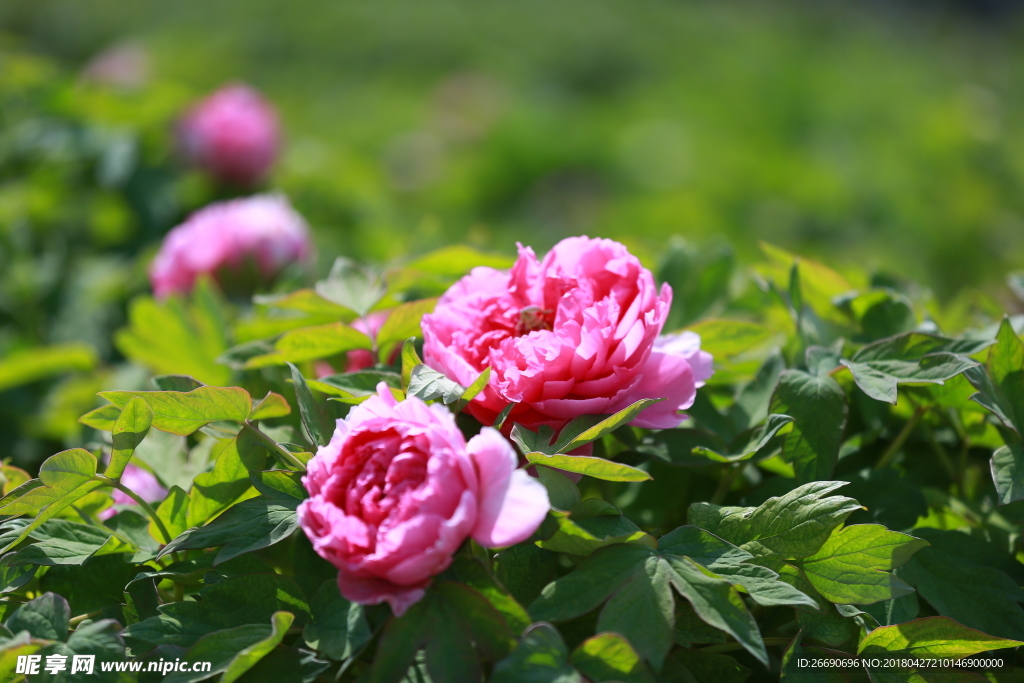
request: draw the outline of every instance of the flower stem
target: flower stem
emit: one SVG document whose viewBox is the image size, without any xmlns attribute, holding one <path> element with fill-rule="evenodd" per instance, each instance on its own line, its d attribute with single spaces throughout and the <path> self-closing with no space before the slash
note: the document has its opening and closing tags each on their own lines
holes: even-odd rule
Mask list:
<svg viewBox="0 0 1024 683">
<path fill-rule="evenodd" d="M 150 504 L 129 488 L 118 481 L 102 475 L 97 475 L 96 479 L 103 482 L 124 493 L 139 505 L 151 519 L 159 530 L 164 539 L 165 544 L 170 543 L 173 539 L 164 523 Z"/>
<path fill-rule="evenodd" d="M 720 504 L 731 490 L 732 486 L 744 466 L 740 463 L 730 464 L 720 479 L 719 484 L 710 501 L 713 504 Z"/>
<path fill-rule="evenodd" d="M 875 465 L 875 469 L 882 469 L 888 466 L 894 458 L 926 411 L 925 407 L 919 406 L 905 425 L 883 454 Z"/>
<path fill-rule="evenodd" d="M 305 471 L 305 467 L 301 461 L 292 454 L 278 444 L 271 438 L 260 430 L 255 425 L 248 421 L 241 422 L 244 429 L 248 430 L 286 467 L 295 471 Z"/>
</svg>

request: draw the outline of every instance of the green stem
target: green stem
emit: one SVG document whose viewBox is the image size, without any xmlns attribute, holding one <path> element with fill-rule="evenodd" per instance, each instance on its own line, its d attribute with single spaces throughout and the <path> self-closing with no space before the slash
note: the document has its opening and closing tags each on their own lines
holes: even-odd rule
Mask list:
<svg viewBox="0 0 1024 683">
<path fill-rule="evenodd" d="M 711 654 L 729 652 L 744 649 L 744 645 L 736 641 L 723 643 L 695 649 L 699 652 Z M 792 642 L 793 638 L 781 637 L 768 637 L 763 639 L 764 646 L 787 646 Z"/>
<path fill-rule="evenodd" d="M 719 482 L 719 484 L 710 501 L 713 504 L 720 504 L 731 490 L 732 486 L 742 469 L 743 465 L 739 463 L 729 465 L 731 466 L 724 472 Z"/>
<path fill-rule="evenodd" d="M 159 517 L 151 505 L 144 500 L 133 491 L 118 481 L 102 475 L 97 475 L 96 479 L 105 483 L 126 494 L 140 506 L 156 525 L 164 539 L 165 544 L 169 543 L 173 540 L 173 536 L 169 532 L 163 521 Z"/>
<path fill-rule="evenodd" d="M 875 465 L 875 469 L 883 469 L 889 465 L 912 432 L 926 411 L 926 407 L 918 407 L 899 433 Z"/>
<path fill-rule="evenodd" d="M 74 617 L 69 620 L 69 626 L 75 626 L 85 620 L 102 614 L 103 610 L 81 615 Z"/>
<path fill-rule="evenodd" d="M 305 466 L 294 455 L 283 448 L 249 421 L 245 421 L 241 423 L 244 429 L 249 430 L 283 465 L 292 470 L 297 471 L 305 471 Z"/>
</svg>

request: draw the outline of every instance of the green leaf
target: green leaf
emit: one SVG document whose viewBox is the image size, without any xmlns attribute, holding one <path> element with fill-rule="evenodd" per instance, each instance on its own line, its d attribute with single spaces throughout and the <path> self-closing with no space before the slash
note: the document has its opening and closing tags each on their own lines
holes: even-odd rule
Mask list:
<svg viewBox="0 0 1024 683">
<path fill-rule="evenodd" d="M 451 380 L 441 373 L 425 365 L 417 365 L 411 372 L 407 391 L 409 396 L 415 396 L 425 401 L 440 399 L 446 405 L 454 403 L 460 399 L 465 392 L 465 388 Z"/>
<path fill-rule="evenodd" d="M 341 596 L 338 590 L 337 580 L 332 578 L 324 582 L 314 596 L 310 604 L 312 618 L 303 631 L 303 638 L 308 646 L 336 660 L 346 660 L 356 655 L 359 651 L 371 638 L 371 631 L 362 605 L 350 602 Z"/>
<path fill-rule="evenodd" d="M 478 683 L 482 675 L 480 656 L 496 661 L 506 657 L 512 649 L 514 638 L 501 615 L 477 592 L 465 586 L 449 582 L 440 582 L 428 589 L 426 595 L 402 616 L 389 622 L 381 636 L 369 678 L 370 683 L 397 683 L 402 680 L 420 650 L 425 650 L 424 664 L 432 680 L 456 683 Z"/>
<path fill-rule="evenodd" d="M 71 343 L 45 347 L 39 347 L 8 353 L 0 362 L 0 392 L 18 386 L 67 372 L 92 370 L 99 363 L 95 349 L 84 343 Z"/>
<path fill-rule="evenodd" d="M 679 672 L 673 680 L 682 681 L 691 681 L 695 683 L 742 683 L 751 675 L 751 670 L 741 665 L 732 657 L 720 654 L 706 653 L 696 650 L 678 649 L 667 659 L 663 674 L 673 675 L 673 665 L 678 665 L 685 673 Z M 689 678 L 684 677 L 688 674 Z"/>
<path fill-rule="evenodd" d="M 586 556 L 603 547 L 619 543 L 643 542 L 653 548 L 656 544 L 654 539 L 626 517 L 615 507 L 598 498 L 590 498 L 572 505 L 570 517 L 556 517 L 557 530 L 550 537 L 538 542 L 538 546 L 547 550 L 581 556 Z"/>
<path fill-rule="evenodd" d="M 732 581 L 717 575 L 691 558 L 677 552 L 678 534 L 657 550 L 639 544 L 617 544 L 599 550 L 579 564 L 575 571 L 549 584 L 528 610 L 535 620 L 563 621 L 587 613 L 606 602 L 598 617 L 598 629 L 617 632 L 625 636 L 655 668 L 659 669 L 673 641 L 674 625 L 674 604 L 671 587 L 685 597 L 704 621 L 730 634 L 760 661 L 767 662 L 767 656 L 755 621 L 746 608 Z M 704 548 L 698 544 L 696 550 L 703 553 Z M 732 547 L 732 553 L 742 552 Z"/>
<path fill-rule="evenodd" d="M 121 413 L 121 409 L 116 406 L 109 404 L 90 411 L 79 418 L 78 422 L 99 431 L 112 431 L 113 427 Z"/>
<path fill-rule="evenodd" d="M 306 499 L 308 495 L 301 481 L 302 473 L 283 470 L 261 471 L 251 472 L 249 476 L 254 486 L 262 493 L 271 497 L 279 497 L 283 494 L 299 501 Z"/>
<path fill-rule="evenodd" d="M 182 436 L 189 435 L 210 422 L 221 420 L 244 422 L 252 410 L 251 399 L 246 390 L 236 387 L 228 388 L 204 386 L 188 392 L 158 391 L 151 392 L 135 391 L 105 391 L 98 394 L 123 410 L 133 398 L 140 398 L 153 410 L 152 426 L 159 430 Z"/>
<path fill-rule="evenodd" d="M 778 382 L 779 376 L 785 368 L 785 361 L 780 352 L 775 352 L 770 355 L 760 367 L 754 379 L 748 383 L 738 392 L 734 403 L 729 412 L 735 431 L 740 432 L 752 428 L 759 424 L 767 418 L 772 395 Z"/>
<path fill-rule="evenodd" d="M 4 625 L 12 632 L 27 631 L 34 638 L 48 640 L 64 640 L 67 634 L 70 618 L 70 608 L 64 597 L 48 592 L 22 605 L 11 614 Z"/>
<path fill-rule="evenodd" d="M 960 532 L 921 528 L 913 530 L 916 535 L 932 544 L 918 551 L 909 562 L 898 571 L 899 577 L 915 588 L 919 596 L 931 604 L 940 615 L 949 617 L 966 626 L 998 637 L 1009 638 L 1019 637 L 1024 631 L 1024 611 L 1019 603 L 1024 603 L 1024 592 L 1018 582 L 1001 569 L 1015 570 L 1019 565 L 1010 557 L 1002 558 L 989 544 Z"/>
<path fill-rule="evenodd" d="M 423 363 L 416 352 L 415 343 L 415 338 L 408 338 L 403 343 L 401 353 L 401 387 L 408 387 L 411 380 L 411 376 L 414 369 Z"/>
<path fill-rule="evenodd" d="M 296 510 L 300 501 L 289 496 L 282 495 L 273 497 L 264 495 L 238 503 L 205 526 L 189 529 L 164 547 L 158 558 L 178 550 L 201 549 L 223 546 L 216 558 L 215 565 L 242 554 L 270 546 L 289 536 L 298 525 Z"/>
<path fill-rule="evenodd" d="M 396 345 L 411 337 L 422 336 L 420 322 L 423 316 L 433 311 L 437 301 L 436 297 L 404 303 L 387 312 L 387 317 L 377 333 L 376 342 L 382 359 L 390 358 L 392 351 Z"/>
<path fill-rule="evenodd" d="M 304 378 L 296 366 L 289 364 L 303 426 L 310 441 L 315 446 L 322 446 L 328 444 L 336 427 L 336 421 L 331 418 L 327 411 L 326 407 L 315 399 L 309 389 Z"/>
<path fill-rule="evenodd" d="M 370 269 L 362 266 L 344 257 L 337 257 L 327 279 L 317 282 L 315 288 L 317 294 L 324 299 L 355 312 L 364 317 L 384 295 L 386 291 L 378 275 Z"/>
<path fill-rule="evenodd" d="M 708 503 L 694 503 L 689 507 L 688 522 L 708 531 L 740 547 L 758 557 L 797 559 L 811 556 L 821 548 L 835 529 L 855 510 L 860 509 L 857 501 L 846 497 L 825 495 L 847 483 L 823 481 L 803 484 L 783 496 L 770 498 L 757 508 L 723 507 Z"/>
<path fill-rule="evenodd" d="M 855 318 L 860 324 L 862 335 L 859 340 L 877 340 L 912 331 L 919 324 L 911 303 L 903 294 L 887 289 L 873 289 L 849 300 L 848 305 Z"/>
<path fill-rule="evenodd" d="M 110 461 L 105 471 L 105 476 L 114 479 L 119 479 L 130 460 L 136 448 L 148 434 L 153 418 L 153 412 L 143 400 L 138 398 L 132 398 L 124 407 L 114 425 L 112 431 L 113 444 Z"/>
<path fill-rule="evenodd" d="M 1019 438 L 1009 437 L 1007 445 L 1001 447 L 994 452 L 991 461 L 991 472 L 999 497 L 999 502 L 1004 505 L 1024 499 L 1024 445 Z"/>
<path fill-rule="evenodd" d="M 252 443 L 243 430 L 234 439 L 216 440 L 212 450 L 212 456 L 215 460 L 213 469 L 195 477 L 189 496 L 187 514 L 187 527 L 201 526 L 224 510 L 250 489 L 249 471 L 239 452 L 239 448 L 249 451 L 247 457 L 251 460 L 258 451 L 263 451 L 262 458 L 266 460 L 265 449 Z"/>
<path fill-rule="evenodd" d="M 253 421 L 282 417 L 289 415 L 291 412 L 291 408 L 286 399 L 279 394 L 269 392 L 266 396 L 254 405 L 247 419 Z"/>
<path fill-rule="evenodd" d="M 221 305 L 208 286 L 200 285 L 193 293 L 192 302 L 186 302 L 174 296 L 160 303 L 148 296 L 135 298 L 129 306 L 129 325 L 115 333 L 115 345 L 125 356 L 149 368 L 157 374 L 171 373 L 191 376 L 209 385 L 220 386 L 230 381 L 231 371 L 216 361 L 227 348 L 224 320 Z"/>
<path fill-rule="evenodd" d="M 531 543 L 522 543 L 503 550 L 495 555 L 495 576 L 521 604 L 529 604 L 537 598 L 544 587 L 555 578 L 559 555 L 542 549 Z"/>
<path fill-rule="evenodd" d="M 538 478 L 547 490 L 552 507 L 559 510 L 567 510 L 580 501 L 580 491 L 572 480 L 557 470 L 542 466 L 537 466 L 536 470 Z"/>
<path fill-rule="evenodd" d="M 515 650 L 507 657 L 495 665 L 489 683 L 584 683 L 584 679 L 569 663 L 569 651 L 557 630 L 550 625 L 542 622 L 530 626 L 523 634 Z"/>
<path fill-rule="evenodd" d="M 541 465 L 569 472 L 577 473 L 608 481 L 644 481 L 652 478 L 646 471 L 623 464 L 591 456 L 552 455 L 536 452 L 531 452 L 526 455 L 528 461 L 537 465 Z"/>
<path fill-rule="evenodd" d="M 183 375 L 163 375 L 152 378 L 152 381 L 158 390 L 165 391 L 170 391 L 187 392 L 205 385 L 191 376 Z"/>
<path fill-rule="evenodd" d="M 80 565 L 102 548 L 111 538 L 110 532 L 86 525 L 74 523 L 64 520 L 50 520 L 33 531 L 30 535 L 41 541 L 22 548 L 11 560 L 11 565 L 30 564 L 49 566 L 60 565 Z"/>
<path fill-rule="evenodd" d="M 319 359 L 350 351 L 361 349 L 372 349 L 372 342 L 365 334 L 340 322 L 336 322 L 288 331 L 275 342 L 273 352 L 248 358 L 243 365 L 244 369 L 253 369 Z"/>
<path fill-rule="evenodd" d="M 823 596 L 832 602 L 843 604 L 867 605 L 884 600 L 893 600 L 914 590 L 895 576 L 886 572 L 907 563 L 915 552 L 928 545 L 928 541 L 885 529 L 882 525 L 866 524 L 848 526 L 837 530 L 815 554 L 806 558 L 801 565 L 809 581 Z"/>
<path fill-rule="evenodd" d="M 753 457 L 769 444 L 782 428 L 794 421 L 789 415 L 773 414 L 767 417 L 765 424 L 758 428 L 749 430 L 739 435 L 736 441 L 741 445 L 727 454 L 721 454 L 706 446 L 700 445 L 694 446 L 691 452 L 716 462 L 737 462 L 747 460 Z"/>
<path fill-rule="evenodd" d="M 617 633 L 599 633 L 580 644 L 573 652 L 570 658 L 571 663 L 590 680 L 596 683 L 611 681 L 626 683 L 654 683 L 655 679 L 630 642 Z"/>
<path fill-rule="evenodd" d="M 940 616 L 918 619 L 910 622 L 877 628 L 863 638 L 858 648 L 858 655 L 888 655 L 897 654 L 912 658 L 930 659 L 961 658 L 989 651 L 1022 646 L 1024 642 L 994 637 L 977 630 L 966 627 L 949 618 Z"/>
<path fill-rule="evenodd" d="M 180 488 L 173 485 L 169 490 L 168 494 L 156 509 L 157 516 L 164 524 L 172 539 L 184 532 L 187 528 L 188 495 Z M 163 542 L 167 542 L 155 522 L 151 522 L 149 531 L 153 538 Z"/>
<path fill-rule="evenodd" d="M 513 633 L 521 633 L 530 625 L 531 621 L 527 612 L 504 587 L 499 584 L 479 560 L 467 557 L 457 557 L 451 567 L 460 582 L 476 591 L 485 598 L 492 607 L 499 612 Z"/>
<path fill-rule="evenodd" d="M 31 523 L 24 527 L 16 538 L 8 542 L 0 553 L 5 553 L 26 538 L 30 533 L 48 520 L 104 484 L 93 479 L 96 473 L 97 460 L 93 455 L 83 449 L 71 449 L 49 457 L 40 467 L 38 479 L 29 481 L 13 490 L 0 501 L 0 514 L 10 516 L 29 514 L 35 516 Z"/>
<path fill-rule="evenodd" d="M 770 329 L 762 325 L 744 321 L 720 319 L 705 319 L 687 328 L 701 336 L 701 349 L 711 354 L 718 361 L 749 352 L 751 350 L 768 343 L 773 335 Z"/>
<path fill-rule="evenodd" d="M 829 480 L 837 462 L 847 415 L 847 406 L 845 394 L 837 382 L 831 377 L 821 377 L 798 370 L 787 370 L 781 374 L 772 399 L 771 408 L 772 412 L 789 415 L 796 421 L 783 443 L 783 455 L 786 460 L 793 463 L 798 482 Z"/>
<path fill-rule="evenodd" d="M 563 453 L 571 451 L 601 438 L 633 420 L 647 407 L 665 399 L 642 399 L 611 415 L 588 415 L 575 418 L 566 425 L 559 434 L 558 440 L 551 446 L 550 454 Z"/>
<path fill-rule="evenodd" d="M 223 629 L 269 622 L 275 612 L 284 611 L 293 613 L 300 624 L 309 623 L 309 606 L 299 587 L 293 579 L 273 573 L 259 573 L 229 576 L 205 585 L 198 595 L 201 600 L 168 603 L 160 606 L 158 615 L 128 626 L 124 631 L 124 637 L 145 643 L 191 647 L 203 636 Z"/>
<path fill-rule="evenodd" d="M 877 400 L 895 404 L 897 395 L 897 385 L 901 383 L 929 383 L 940 384 L 979 364 L 967 357 L 986 348 L 991 343 L 986 341 L 956 340 L 918 332 L 911 332 L 886 339 L 867 345 L 855 354 L 851 360 L 841 360 L 842 364 L 850 368 L 856 383 L 869 396 Z"/>
<path fill-rule="evenodd" d="M 488 367 L 466 388 L 456 405 L 456 411 L 460 412 L 477 396 L 486 388 L 492 373 L 491 367 Z"/>
<path fill-rule="evenodd" d="M 296 311 L 312 316 L 316 316 L 348 322 L 357 317 L 355 313 L 347 307 L 341 306 L 324 298 L 312 289 L 300 289 L 285 295 L 259 295 L 254 298 L 254 302 L 258 305 L 281 310 Z"/>
</svg>

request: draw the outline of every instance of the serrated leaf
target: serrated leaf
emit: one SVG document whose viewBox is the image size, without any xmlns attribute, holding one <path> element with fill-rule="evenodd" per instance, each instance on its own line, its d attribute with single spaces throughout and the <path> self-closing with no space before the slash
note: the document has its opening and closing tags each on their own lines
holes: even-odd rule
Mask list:
<svg viewBox="0 0 1024 683">
<path fill-rule="evenodd" d="M 910 622 L 877 628 L 863 638 L 858 648 L 858 654 L 869 655 L 899 654 L 911 658 L 932 659 L 961 658 L 988 651 L 1022 646 L 1024 642 L 990 636 L 980 631 L 966 627 L 947 617 L 924 617 Z"/>
<path fill-rule="evenodd" d="M 927 541 L 886 529 L 882 525 L 866 524 L 848 526 L 837 530 L 815 554 L 806 558 L 801 565 L 809 581 L 823 596 L 832 602 L 843 604 L 867 605 L 884 600 L 893 600 L 914 590 L 895 576 L 886 572 L 906 564 L 914 553 L 928 545 Z"/>
<path fill-rule="evenodd" d="M 771 402 L 771 411 L 792 416 L 795 425 L 783 441 L 783 457 L 793 464 L 798 482 L 821 481 L 830 479 L 837 462 L 847 415 L 847 406 L 845 394 L 834 378 L 817 376 L 798 370 L 787 370 L 781 374 Z"/>
<path fill-rule="evenodd" d="M 105 471 L 105 476 L 114 479 L 119 479 L 137 447 L 141 443 L 148 433 L 153 419 L 153 413 L 144 400 L 137 398 L 132 398 L 123 408 L 112 429 L 112 439 L 113 443 L 110 461 Z"/>
<path fill-rule="evenodd" d="M 425 401 L 440 399 L 446 405 L 454 403 L 465 393 L 466 389 L 439 372 L 425 365 L 417 365 L 411 372 L 407 391 L 408 395 L 417 397 Z"/>
<path fill-rule="evenodd" d="M 134 398 L 143 399 L 153 412 L 152 426 L 159 430 L 182 436 L 189 435 L 210 422 L 221 420 L 244 422 L 252 410 L 251 398 L 244 389 L 233 387 L 228 388 L 204 386 L 188 392 L 158 391 L 149 392 L 135 391 L 111 391 L 99 392 L 101 396 L 122 409 Z"/>
<path fill-rule="evenodd" d="M 224 562 L 245 553 L 267 547 L 286 538 L 294 531 L 298 524 L 296 510 L 300 501 L 289 496 L 281 495 L 272 497 L 264 495 L 238 503 L 205 526 L 187 530 L 164 547 L 158 558 L 178 550 L 201 549 L 223 546 L 216 558 L 215 563 Z"/>
<path fill-rule="evenodd" d="M 857 501 L 846 497 L 825 495 L 847 483 L 823 481 L 805 484 L 780 497 L 770 498 L 757 508 L 723 507 L 707 503 L 694 503 L 689 507 L 688 522 L 708 531 L 758 556 L 797 559 L 811 556 L 821 548 L 834 530 L 855 510 L 860 507 Z"/>
</svg>

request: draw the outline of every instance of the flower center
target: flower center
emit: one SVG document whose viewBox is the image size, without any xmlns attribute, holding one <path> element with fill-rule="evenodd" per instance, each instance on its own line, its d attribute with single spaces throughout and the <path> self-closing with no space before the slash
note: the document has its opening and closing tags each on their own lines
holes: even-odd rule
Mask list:
<svg viewBox="0 0 1024 683">
<path fill-rule="evenodd" d="M 542 309 L 537 306 L 528 306 L 521 309 L 519 313 L 519 319 L 514 330 L 517 335 L 525 335 L 536 330 L 553 330 L 554 311 L 546 309 Z"/>
</svg>

